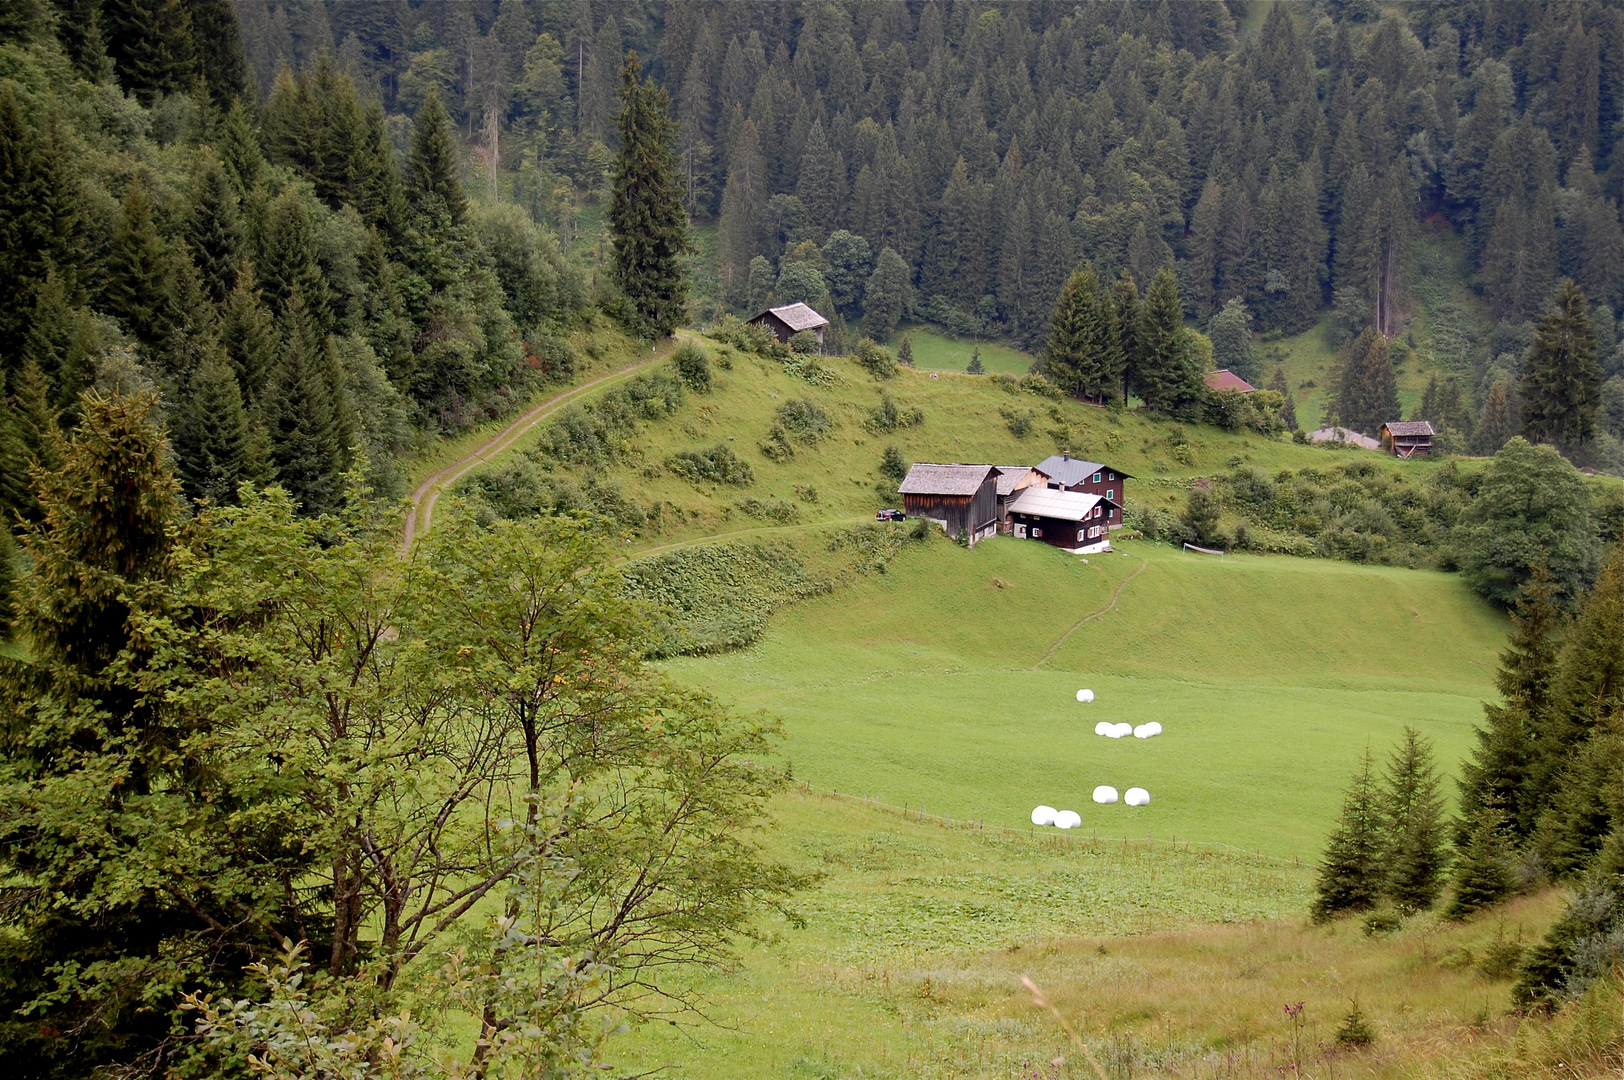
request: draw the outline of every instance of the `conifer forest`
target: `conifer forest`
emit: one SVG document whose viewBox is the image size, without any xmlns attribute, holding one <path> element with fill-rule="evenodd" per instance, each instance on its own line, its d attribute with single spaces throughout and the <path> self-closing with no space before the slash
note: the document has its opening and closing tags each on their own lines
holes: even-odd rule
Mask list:
<svg viewBox="0 0 1624 1080">
<path fill-rule="evenodd" d="M 675 479 L 701 492 L 762 487 L 715 518 L 788 534 L 837 487 L 894 506 L 918 438 L 940 438 L 932 462 L 971 452 L 923 394 L 931 387 L 987 388 L 997 447 L 1048 434 L 1057 454 L 1144 453 L 1126 509 L 1134 541 L 1317 557 L 1452 577 L 1510 639 L 1475 747 L 1456 763 L 1408 724 L 1390 758 L 1366 750 L 1299 915 L 1315 928 L 1357 915 L 1372 940 L 1416 918 L 1465 921 L 1539 890 L 1568 889 L 1508 977 L 1517 1017 L 1560 1026 L 1617 984 L 1624 930 L 1624 668 L 1619 621 L 1624 572 L 1624 0 L 0 0 L 0 1073 L 18 1078 L 559 1078 L 614 1073 L 623 1032 L 707 1017 L 706 983 L 796 928 L 825 871 L 767 835 L 795 780 L 779 721 L 680 679 L 670 603 L 703 609 L 697 561 L 634 562 L 679 508 L 614 486 Z M 777 574 L 749 609 L 747 646 L 776 609 L 846 587 L 932 539 L 922 523 L 813 545 L 852 562 L 819 584 L 773 547 L 718 559 L 729 588 Z M 721 391 L 759 370 L 798 381 L 765 432 L 645 458 L 636 440 L 699 400 L 686 433 L 717 421 Z M 1371 437 L 1402 420 L 1431 422 L 1437 462 L 1325 465 L 1305 427 Z M 483 439 L 554 402 L 575 401 L 512 465 L 475 474 Z M 768 492 L 779 471 L 864 440 L 873 463 Z M 1147 1076 L 1072 1032 L 1058 1076 Z M 742 319 L 799 302 L 828 321 L 781 342 Z M 1047 1065 L 936 1072 L 908 1060 L 894 1075 L 1050 1075 Z M 1355 999 L 1339 1054 L 1376 1039 Z M 1621 1066 L 1620 1034 L 1607 1028 L 1586 1060 Z M 874 1075 L 811 1063 L 784 1076 Z M 1320 386 L 1287 364 L 1324 355 Z M 965 353 L 938 374 L 914 357 Z M 1222 368 L 1247 396 L 1213 388 Z"/>
</svg>

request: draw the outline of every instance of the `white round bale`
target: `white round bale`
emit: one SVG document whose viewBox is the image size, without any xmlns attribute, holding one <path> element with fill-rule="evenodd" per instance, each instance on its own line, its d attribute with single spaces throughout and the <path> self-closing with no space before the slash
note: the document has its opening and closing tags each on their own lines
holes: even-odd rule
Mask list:
<svg viewBox="0 0 1624 1080">
<path fill-rule="evenodd" d="M 1148 724 L 1143 724 L 1134 727 L 1132 733 L 1135 738 L 1144 739 L 1152 737 L 1153 733 Z"/>
<path fill-rule="evenodd" d="M 1115 725 L 1116 737 L 1125 737 L 1133 734 L 1133 725 L 1124 722 Z"/>
<path fill-rule="evenodd" d="M 1154 736 L 1163 733 L 1163 726 L 1158 721 L 1152 721 L 1144 725 L 1148 730 L 1150 735 Z"/>
<path fill-rule="evenodd" d="M 1102 734 L 1109 738 L 1116 739 L 1121 738 L 1123 734 L 1117 725 L 1111 724 L 1106 727 Z"/>
<path fill-rule="evenodd" d="M 1117 789 L 1106 785 L 1095 787 L 1092 796 L 1093 801 L 1098 804 L 1112 804 L 1117 802 L 1119 797 Z"/>
<path fill-rule="evenodd" d="M 1077 701 L 1081 703 L 1091 703 L 1094 699 L 1094 692 L 1090 689 L 1078 689 L 1076 696 Z"/>
<path fill-rule="evenodd" d="M 1066 810 L 1061 810 L 1056 815 L 1054 823 L 1056 827 L 1063 829 L 1071 829 L 1081 826 L 1081 816 L 1074 811 Z"/>
<path fill-rule="evenodd" d="M 1150 795 L 1146 789 L 1135 787 L 1127 790 L 1123 799 L 1129 806 L 1142 806 L 1150 803 Z"/>
<path fill-rule="evenodd" d="M 1105 721 L 1100 721 L 1095 725 L 1094 732 L 1097 735 L 1108 735 L 1114 726 L 1111 722 Z"/>
<path fill-rule="evenodd" d="M 1055 823 L 1057 811 L 1052 807 L 1045 805 L 1039 805 L 1032 811 L 1031 820 L 1034 825 L 1047 826 Z"/>
</svg>

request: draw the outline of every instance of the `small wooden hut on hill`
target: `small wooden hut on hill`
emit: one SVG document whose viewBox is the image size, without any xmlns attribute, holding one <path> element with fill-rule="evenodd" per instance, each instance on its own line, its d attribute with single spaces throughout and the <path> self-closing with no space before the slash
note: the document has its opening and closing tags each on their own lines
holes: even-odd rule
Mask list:
<svg viewBox="0 0 1624 1080">
<path fill-rule="evenodd" d="M 815 331 L 819 344 L 823 344 L 828 320 L 806 304 L 797 302 L 793 304 L 770 308 L 749 320 L 753 324 L 765 326 L 772 331 L 780 342 L 786 342 L 797 333 L 808 330 Z"/>
<path fill-rule="evenodd" d="M 1384 449 L 1401 458 L 1426 457 L 1432 453 L 1435 431 L 1429 421 L 1397 421 L 1384 424 L 1381 430 L 1381 443 Z"/>
</svg>

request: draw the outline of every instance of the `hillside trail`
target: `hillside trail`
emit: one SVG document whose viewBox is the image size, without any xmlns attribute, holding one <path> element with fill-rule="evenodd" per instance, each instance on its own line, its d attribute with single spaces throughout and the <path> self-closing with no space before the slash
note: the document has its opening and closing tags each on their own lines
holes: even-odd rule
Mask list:
<svg viewBox="0 0 1624 1080">
<path fill-rule="evenodd" d="M 1144 559 L 1138 568 L 1119 583 L 1108 605 L 1085 616 L 1070 628 L 1054 643 L 1040 660 L 1031 667 L 1036 670 L 1049 661 L 1070 636 L 1088 622 L 1115 609 L 1121 594 L 1128 584 L 1148 567 L 1148 559 Z"/>
<path fill-rule="evenodd" d="M 409 551 L 417 535 L 429 531 L 436 502 L 443 490 L 468 472 L 512 447 L 521 437 L 559 409 L 589 392 L 608 383 L 623 380 L 668 358 L 677 344 L 690 336 L 690 332 L 679 330 L 673 338 L 648 358 L 564 390 L 531 407 L 490 439 L 466 455 L 428 476 L 412 491 L 403 531 L 402 550 Z"/>
</svg>

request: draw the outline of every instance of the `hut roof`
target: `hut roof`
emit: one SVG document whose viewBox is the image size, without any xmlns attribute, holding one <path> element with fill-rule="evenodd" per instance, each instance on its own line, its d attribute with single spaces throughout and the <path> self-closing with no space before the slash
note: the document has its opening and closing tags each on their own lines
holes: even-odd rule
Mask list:
<svg viewBox="0 0 1624 1080">
<path fill-rule="evenodd" d="M 919 463 L 912 466 L 897 492 L 903 494 L 973 496 L 994 470 L 992 465 Z"/>
<path fill-rule="evenodd" d="M 997 494 L 1001 497 L 1006 497 L 1014 492 L 1016 486 L 1029 472 L 1033 471 L 1031 466 L 994 466 L 998 470 L 997 485 Z"/>
<path fill-rule="evenodd" d="M 1242 393 L 1253 392 L 1257 389 L 1245 380 L 1228 369 L 1222 369 L 1207 373 L 1203 377 L 1205 383 L 1209 389 L 1216 391 L 1234 391 Z"/>
<path fill-rule="evenodd" d="M 1072 459 L 1067 455 L 1052 455 L 1036 466 L 1038 470 L 1065 488 L 1082 482 L 1094 473 L 1110 468 L 1121 478 L 1131 478 L 1131 474 L 1101 463 L 1079 459 Z"/>
<path fill-rule="evenodd" d="M 775 316 L 793 331 L 797 332 L 815 329 L 828 325 L 828 320 L 804 303 L 797 302 L 792 304 L 770 308 L 755 317 L 754 322 L 769 313 Z"/>
<path fill-rule="evenodd" d="M 1342 442 L 1368 449 L 1376 450 L 1381 448 L 1381 444 L 1376 440 L 1356 431 L 1342 427 L 1325 427 L 1306 434 L 1307 440 L 1314 443 L 1333 442 Z"/>
<path fill-rule="evenodd" d="M 1384 424 L 1384 430 L 1390 435 L 1396 437 L 1409 437 L 1432 436 L 1437 434 L 1429 421 L 1397 421 Z"/>
<path fill-rule="evenodd" d="M 1097 495 L 1084 493 L 1032 487 L 1024 490 L 1009 507 L 1010 512 L 1014 513 L 1060 520 L 1080 521 L 1088 517 L 1099 503 L 1106 501 Z"/>
</svg>

